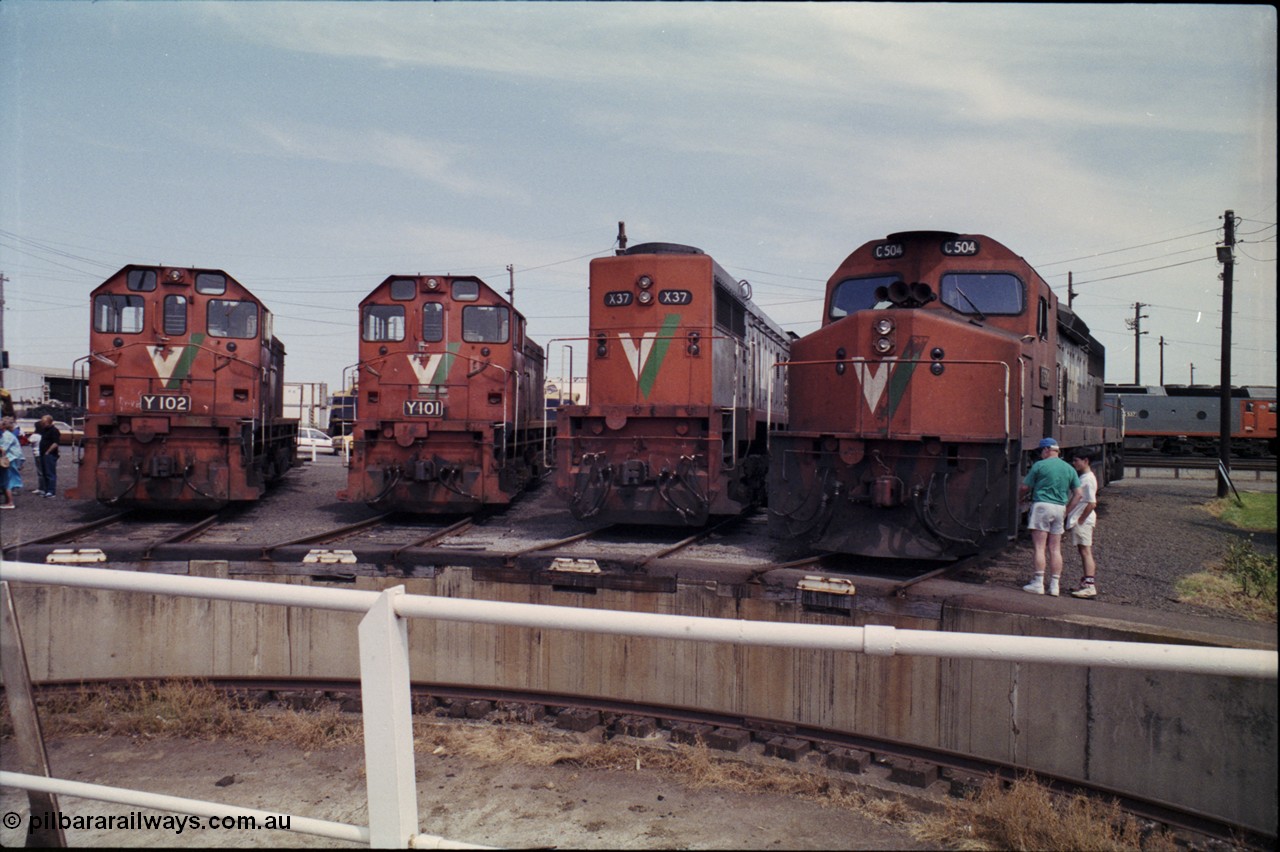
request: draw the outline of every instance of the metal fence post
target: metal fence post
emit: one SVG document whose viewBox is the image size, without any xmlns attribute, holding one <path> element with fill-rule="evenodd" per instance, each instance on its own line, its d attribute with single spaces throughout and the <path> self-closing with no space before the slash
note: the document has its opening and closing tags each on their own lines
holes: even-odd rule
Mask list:
<svg viewBox="0 0 1280 852">
<path fill-rule="evenodd" d="M 363 618 L 358 629 L 366 767 L 370 845 L 375 848 L 407 848 L 411 839 L 419 831 L 412 728 L 407 623 L 395 613 L 394 600 L 405 593 L 402 585 L 385 590 Z"/>
</svg>

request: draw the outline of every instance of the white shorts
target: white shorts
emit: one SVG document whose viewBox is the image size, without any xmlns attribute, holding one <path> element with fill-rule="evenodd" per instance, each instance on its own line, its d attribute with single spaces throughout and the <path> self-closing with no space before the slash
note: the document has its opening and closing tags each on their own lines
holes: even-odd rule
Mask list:
<svg viewBox="0 0 1280 852">
<path fill-rule="evenodd" d="M 1066 506 L 1052 503 L 1037 502 L 1032 505 L 1028 519 L 1028 529 L 1043 531 L 1053 534 L 1061 535 L 1064 531 L 1065 511 Z"/>
<path fill-rule="evenodd" d="M 1069 545 L 1091 547 L 1093 543 L 1093 532 L 1096 524 L 1080 525 L 1077 524 L 1067 532 L 1067 541 Z"/>
</svg>

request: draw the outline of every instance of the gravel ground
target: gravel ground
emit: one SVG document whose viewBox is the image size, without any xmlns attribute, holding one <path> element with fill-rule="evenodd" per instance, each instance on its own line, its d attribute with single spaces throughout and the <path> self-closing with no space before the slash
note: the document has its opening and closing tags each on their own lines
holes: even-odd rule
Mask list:
<svg viewBox="0 0 1280 852">
<path fill-rule="evenodd" d="M 1152 610 L 1234 618 L 1239 616 L 1177 602 L 1174 587 L 1179 578 L 1219 563 L 1233 540 L 1251 540 L 1260 553 L 1277 554 L 1276 533 L 1246 533 L 1215 519 L 1204 507 L 1217 497 L 1213 479 L 1128 478 L 1101 489 L 1093 550 L 1097 567 L 1098 600 Z M 1064 545 L 1063 592 L 1078 587 L 1082 575 L 1080 558 L 1075 548 Z M 1016 577 L 1023 583 L 1031 578 L 1032 545 L 1024 530 L 1015 549 L 1025 567 Z M 1238 483 L 1241 490 L 1276 492 L 1275 481 Z"/>
</svg>

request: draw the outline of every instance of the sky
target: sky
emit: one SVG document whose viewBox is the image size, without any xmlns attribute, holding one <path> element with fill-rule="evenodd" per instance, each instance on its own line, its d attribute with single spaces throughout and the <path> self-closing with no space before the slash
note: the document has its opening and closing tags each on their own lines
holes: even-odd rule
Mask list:
<svg viewBox="0 0 1280 852">
<path fill-rule="evenodd" d="M 547 353 L 549 378 L 584 372 L 589 259 L 611 255 L 621 221 L 632 245 L 653 240 L 698 246 L 752 287 L 756 305 L 799 336 L 819 328 L 826 279 L 856 247 L 898 231 L 925 229 L 987 235 L 1027 258 L 1065 301 L 1071 279 L 1074 309 L 1106 347 L 1108 382 L 1218 383 L 1221 374 L 1223 214 L 1235 214 L 1232 383 L 1276 384 L 1277 14 L 1271 5 L 505 2 L 56 2 L 0 1 L 0 274 L 4 275 L 3 343 L 14 364 L 67 369 L 88 353 L 89 293 L 124 264 L 147 263 L 224 269 L 268 305 L 287 350 L 285 381 L 339 385 L 356 358 L 358 302 L 390 274 L 476 274 L 502 293 L 514 283 L 515 305 Z"/>
</svg>

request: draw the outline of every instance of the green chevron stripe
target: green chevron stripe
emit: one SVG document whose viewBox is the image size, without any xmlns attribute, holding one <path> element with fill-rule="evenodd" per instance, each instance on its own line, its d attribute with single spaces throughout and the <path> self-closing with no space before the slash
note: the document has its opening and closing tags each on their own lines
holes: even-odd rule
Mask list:
<svg viewBox="0 0 1280 852">
<path fill-rule="evenodd" d="M 643 367 L 639 380 L 639 389 L 646 400 L 649 396 L 667 352 L 674 334 L 680 323 L 682 314 L 674 313 L 666 316 L 654 342 L 654 345 Z"/>
<path fill-rule="evenodd" d="M 165 387 L 169 390 L 180 390 L 182 381 L 188 377 L 195 359 L 198 354 L 200 346 L 207 336 L 202 333 L 193 333 L 190 337 L 190 344 L 184 347 L 184 352 L 180 357 Z"/>
</svg>

